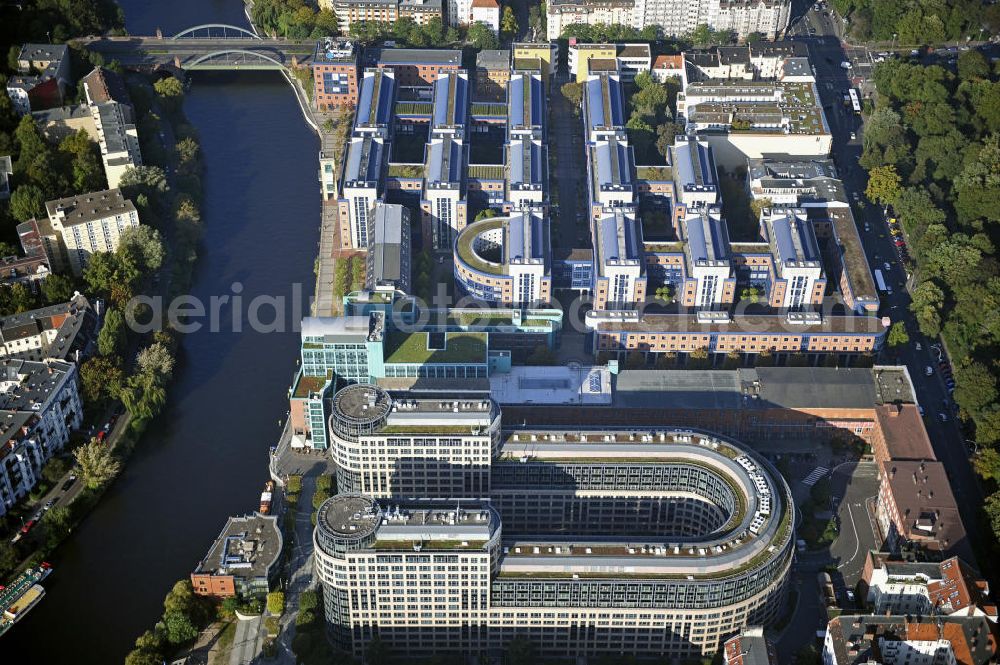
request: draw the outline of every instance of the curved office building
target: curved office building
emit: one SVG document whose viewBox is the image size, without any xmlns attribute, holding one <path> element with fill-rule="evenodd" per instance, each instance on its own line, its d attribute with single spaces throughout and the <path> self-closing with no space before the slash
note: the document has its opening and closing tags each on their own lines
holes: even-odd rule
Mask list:
<svg viewBox="0 0 1000 665">
<path fill-rule="evenodd" d="M 548 303 L 551 297 L 551 259 L 549 243 L 549 224 L 540 208 L 524 208 L 506 217 L 494 217 L 471 224 L 461 231 L 456 239 L 454 251 L 454 275 L 457 283 L 465 293 L 483 302 L 518 307 L 530 307 Z"/>
<path fill-rule="evenodd" d="M 658 658 L 685 659 L 714 653 L 722 641 L 748 624 L 768 624 L 781 606 L 793 551 L 793 511 L 788 486 L 770 465 L 732 440 L 690 430 L 506 431 L 490 467 L 488 498 L 415 499 L 338 496 L 324 504 L 316 531 L 317 565 L 325 591 L 327 621 L 343 647 L 360 655 L 375 636 L 396 652 L 416 656 L 449 651 L 499 655 L 511 639 L 520 636 L 533 642 L 541 657 L 586 658 L 602 653 L 631 653 Z M 348 501 L 361 502 L 358 509 L 338 507 Z"/>
<path fill-rule="evenodd" d="M 370 384 L 353 384 L 342 389 L 333 396 L 329 421 L 331 455 L 337 466 L 338 492 L 363 493 L 376 497 L 403 496 L 420 497 L 485 496 L 488 491 L 491 462 L 497 453 L 500 441 L 500 409 L 492 400 L 393 399 L 385 390 Z"/>
</svg>

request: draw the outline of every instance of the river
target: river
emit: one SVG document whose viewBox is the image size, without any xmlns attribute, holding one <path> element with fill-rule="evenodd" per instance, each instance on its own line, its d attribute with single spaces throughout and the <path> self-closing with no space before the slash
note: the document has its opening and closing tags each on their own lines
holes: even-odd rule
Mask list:
<svg viewBox="0 0 1000 665">
<path fill-rule="evenodd" d="M 179 365 L 164 414 L 153 423 L 117 482 L 54 558 L 55 573 L 46 581 L 47 597 L 3 640 L 4 653 L 30 655 L 32 663 L 120 664 L 136 636 L 154 624 L 162 610 L 162 600 L 174 582 L 189 575 L 229 516 L 254 511 L 262 484 L 267 478 L 267 451 L 281 433 L 277 421 L 287 413 L 287 388 L 296 366 L 297 336 L 293 331 L 268 334 L 250 332 L 245 322 L 241 333 L 228 324 L 216 333 L 206 328 L 183 337 Z M 318 139 L 305 123 L 289 84 L 277 73 L 196 73 L 185 102 L 186 115 L 199 132 L 205 165 L 203 214 L 204 236 L 191 294 L 206 301 L 213 295 L 231 294 L 234 281 L 242 284 L 245 303 L 258 294 L 291 296 L 291 283 L 304 284 L 302 300 L 312 293 L 320 214 L 317 168 Z M 130 34 L 152 34 L 159 26 L 166 37 L 197 23 L 228 23 L 246 27 L 240 0 L 121 0 Z"/>
</svg>

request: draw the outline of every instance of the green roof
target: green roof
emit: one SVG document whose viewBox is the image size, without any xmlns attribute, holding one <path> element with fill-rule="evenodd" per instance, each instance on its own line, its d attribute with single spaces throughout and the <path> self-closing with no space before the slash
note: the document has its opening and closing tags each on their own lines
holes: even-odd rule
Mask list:
<svg viewBox="0 0 1000 665">
<path fill-rule="evenodd" d="M 423 178 L 424 174 L 424 166 L 422 163 L 418 164 L 413 164 L 393 163 L 388 166 L 388 177 L 413 178 Z"/>
<path fill-rule="evenodd" d="M 667 181 L 672 179 L 672 169 L 667 166 L 637 166 L 636 171 L 637 178 L 642 180 L 663 181 Z"/>
<path fill-rule="evenodd" d="M 389 355 L 384 361 L 389 364 L 402 363 L 435 364 L 466 363 L 485 363 L 487 356 L 487 334 L 478 332 L 455 332 L 443 333 L 445 337 L 445 348 L 440 350 L 428 349 L 428 335 L 435 334 L 426 332 L 409 333 L 395 332 L 390 335 L 388 343 Z"/>
<path fill-rule="evenodd" d="M 507 218 L 501 217 L 480 220 L 467 227 L 459 235 L 456 242 L 456 248 L 460 259 L 467 265 L 481 272 L 488 274 L 504 275 L 503 265 L 485 261 L 473 249 L 473 242 L 476 237 L 485 232 L 501 227 Z"/>
<path fill-rule="evenodd" d="M 468 167 L 468 175 L 470 178 L 504 180 L 504 166 L 497 164 L 483 164 L 479 165 L 471 164 Z"/>
<path fill-rule="evenodd" d="M 471 113 L 475 116 L 505 116 L 507 113 L 507 105 L 502 103 L 484 103 L 479 102 L 471 104 Z"/>
</svg>

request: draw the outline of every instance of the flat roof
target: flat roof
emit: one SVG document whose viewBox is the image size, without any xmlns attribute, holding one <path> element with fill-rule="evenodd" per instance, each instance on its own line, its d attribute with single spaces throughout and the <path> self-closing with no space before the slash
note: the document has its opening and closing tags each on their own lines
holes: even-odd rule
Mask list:
<svg viewBox="0 0 1000 665">
<path fill-rule="evenodd" d="M 477 54 L 476 61 L 477 68 L 491 70 L 509 70 L 511 63 L 511 51 L 507 49 L 498 50 L 484 49 Z"/>
<path fill-rule="evenodd" d="M 828 408 L 873 408 L 881 403 L 877 395 L 873 370 L 864 368 L 780 367 L 759 367 L 754 369 L 722 370 L 620 370 L 615 382 L 614 405 L 626 408 L 712 409 L 731 410 L 780 407 L 791 409 Z"/>
<path fill-rule="evenodd" d="M 56 218 L 59 212 L 64 213 L 65 219 L 61 222 L 65 226 L 86 223 L 118 215 L 135 213 L 136 209 L 131 200 L 125 199 L 120 189 L 113 189 L 94 192 L 48 201 L 45 205 L 49 218 Z"/>
<path fill-rule="evenodd" d="M 461 50 L 444 49 L 384 48 L 376 49 L 375 61 L 385 65 L 397 65 L 424 64 L 461 66 Z M 436 1 L 440 4 L 440 0 Z"/>
<path fill-rule="evenodd" d="M 785 333 L 791 335 L 854 334 L 863 336 L 884 334 L 886 330 L 881 318 L 869 316 L 826 316 L 816 322 L 806 319 L 798 323 L 789 323 L 787 317 L 781 314 L 737 315 L 726 321 L 701 322 L 696 313 L 681 314 L 645 314 L 638 321 L 595 317 L 598 330 L 616 332 L 687 332 L 693 334 L 722 333 L 745 335 L 757 335 L 771 333 Z"/>
<path fill-rule="evenodd" d="M 577 367 L 559 366 L 534 367 L 530 366 L 514 366 L 509 373 L 493 373 L 490 378 L 490 393 L 499 404 L 610 404 L 612 400 L 610 371 L 604 366 L 581 366 Z"/>
<path fill-rule="evenodd" d="M 283 540 L 277 522 L 277 517 L 254 514 L 241 517 L 230 517 L 222 531 L 213 543 L 205 558 L 196 567 L 194 574 L 229 575 L 241 578 L 255 578 L 268 577 L 282 550 Z"/>
<path fill-rule="evenodd" d="M 597 223 L 597 242 L 595 247 L 598 269 L 602 271 L 608 266 L 627 265 L 641 265 L 642 258 L 641 243 L 642 245 L 641 228 L 634 214 L 617 209 L 612 213 L 602 217 Z"/>
</svg>

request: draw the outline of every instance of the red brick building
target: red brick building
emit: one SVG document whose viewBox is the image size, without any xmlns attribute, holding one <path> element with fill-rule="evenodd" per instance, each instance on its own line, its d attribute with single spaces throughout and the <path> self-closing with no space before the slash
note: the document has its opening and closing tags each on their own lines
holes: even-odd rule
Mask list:
<svg viewBox="0 0 1000 665">
<path fill-rule="evenodd" d="M 356 105 L 358 98 L 358 59 L 353 45 L 350 41 L 327 38 L 317 43 L 312 62 L 314 93 L 313 98 L 317 108 L 323 111 L 338 106 Z"/>
</svg>

